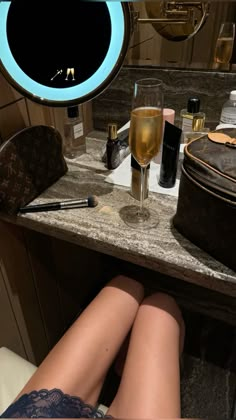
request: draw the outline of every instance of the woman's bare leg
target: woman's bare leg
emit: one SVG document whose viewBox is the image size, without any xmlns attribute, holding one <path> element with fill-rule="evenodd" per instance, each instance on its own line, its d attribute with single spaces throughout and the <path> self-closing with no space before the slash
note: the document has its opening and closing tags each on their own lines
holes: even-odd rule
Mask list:
<svg viewBox="0 0 236 420">
<path fill-rule="evenodd" d="M 107 284 L 98 294 L 95 298 L 82 313 L 51 351 L 18 396 L 33 390 L 60 388 L 64 393 L 82 398 L 88 404 L 95 404 L 100 393 L 107 372 L 121 345 L 133 324 L 139 305 L 143 298 L 143 286 L 134 280 L 123 276 L 118 276 Z"/>
<path fill-rule="evenodd" d="M 139 308 L 132 330 L 128 351 L 120 384 L 117 394 L 108 411 L 109 414 L 116 418 L 123 418 L 136 419 L 177 418 L 181 417 L 180 398 L 180 382 L 179 359 L 183 348 L 184 338 L 184 325 L 180 310 L 172 297 L 162 293 L 156 293 L 144 299 Z"/>
</svg>

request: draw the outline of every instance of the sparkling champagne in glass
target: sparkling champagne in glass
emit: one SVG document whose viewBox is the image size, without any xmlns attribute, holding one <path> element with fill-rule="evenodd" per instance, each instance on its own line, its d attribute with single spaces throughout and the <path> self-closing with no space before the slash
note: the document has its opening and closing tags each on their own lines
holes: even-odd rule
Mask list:
<svg viewBox="0 0 236 420">
<path fill-rule="evenodd" d="M 226 22 L 221 24 L 219 34 L 216 43 L 214 58 L 214 62 L 222 64 L 226 64 L 230 63 L 230 62 L 232 55 L 235 36 L 235 23 L 233 22 Z"/>
<path fill-rule="evenodd" d="M 144 188 L 146 169 L 151 160 L 156 156 L 160 149 L 162 138 L 163 103 L 163 96 L 162 81 L 154 78 L 145 78 L 135 82 L 133 95 L 129 136 L 129 144 L 131 153 L 141 168 L 141 193 L 140 208 L 134 207 L 132 213 L 129 218 L 129 224 L 135 227 L 138 225 L 144 228 L 149 228 L 155 226 L 158 222 L 158 216 L 155 211 L 144 207 Z"/>
</svg>

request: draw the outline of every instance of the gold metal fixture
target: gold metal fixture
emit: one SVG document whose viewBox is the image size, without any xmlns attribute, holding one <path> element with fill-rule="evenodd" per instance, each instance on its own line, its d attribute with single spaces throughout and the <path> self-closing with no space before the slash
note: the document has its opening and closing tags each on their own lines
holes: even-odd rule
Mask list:
<svg viewBox="0 0 236 420">
<path fill-rule="evenodd" d="M 160 35 L 169 40 L 174 41 L 183 41 L 192 37 L 202 28 L 209 14 L 210 5 L 209 1 L 203 0 L 204 1 L 194 0 L 190 1 L 186 0 L 162 0 L 158 1 L 148 1 L 144 3 L 148 18 L 140 18 L 138 14 L 136 17 L 136 24 L 151 23 L 153 27 Z"/>
</svg>

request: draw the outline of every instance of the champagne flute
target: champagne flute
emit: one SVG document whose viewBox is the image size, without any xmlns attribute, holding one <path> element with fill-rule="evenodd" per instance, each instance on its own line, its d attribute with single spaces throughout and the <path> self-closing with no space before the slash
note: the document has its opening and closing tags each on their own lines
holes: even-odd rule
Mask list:
<svg viewBox="0 0 236 420">
<path fill-rule="evenodd" d="M 235 23 L 233 22 L 226 22 L 221 24 L 218 37 L 216 43 L 214 58 L 214 62 L 221 64 L 229 64 L 232 56 L 234 42 L 235 34 Z"/>
<path fill-rule="evenodd" d="M 146 229 L 155 226 L 158 222 L 158 216 L 156 212 L 148 208 L 144 207 L 144 196 L 146 169 L 152 159 L 159 152 L 162 138 L 163 104 L 163 96 L 162 81 L 154 78 L 145 78 L 136 81 L 134 87 L 130 122 L 129 139 L 129 145 L 131 153 L 141 168 L 141 197 L 139 209 L 137 206 L 132 207 L 132 210 L 129 215 L 128 224 L 134 227 L 138 226 Z"/>
</svg>

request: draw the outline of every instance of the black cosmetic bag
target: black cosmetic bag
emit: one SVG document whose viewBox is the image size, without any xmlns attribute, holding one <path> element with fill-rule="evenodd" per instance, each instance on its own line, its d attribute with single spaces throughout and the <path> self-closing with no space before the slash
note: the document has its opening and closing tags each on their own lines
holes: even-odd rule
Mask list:
<svg viewBox="0 0 236 420">
<path fill-rule="evenodd" d="M 35 198 L 67 172 L 68 168 L 62 152 L 62 138 L 59 132 L 54 127 L 41 125 L 26 128 L 17 133 L 3 143 L 0 148 L 0 211 L 10 214 L 16 214 L 19 208 L 26 205 Z"/>
<path fill-rule="evenodd" d="M 173 219 L 174 226 L 179 232 L 193 243 L 230 268 L 236 271 L 236 156 L 236 145 L 216 143 L 210 140 L 207 134 L 203 137 L 192 141 L 185 146 L 184 151 L 184 156 L 180 181 L 177 209 Z M 228 135 L 233 138 L 236 137 L 236 129 L 222 129 L 214 132 L 217 133 L 223 133 Z"/>
</svg>

